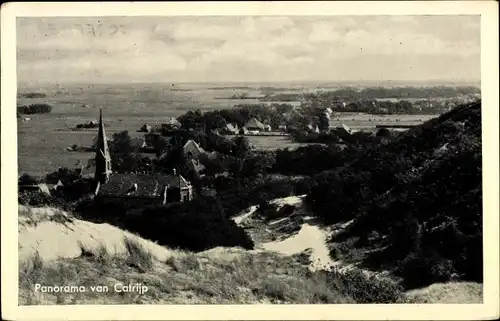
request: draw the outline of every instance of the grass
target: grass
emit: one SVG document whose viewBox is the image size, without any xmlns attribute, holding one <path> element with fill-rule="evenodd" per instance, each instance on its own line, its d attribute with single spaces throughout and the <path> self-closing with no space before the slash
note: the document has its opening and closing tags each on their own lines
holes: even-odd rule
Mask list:
<svg viewBox="0 0 500 321">
<path fill-rule="evenodd" d="M 129 236 L 122 236 L 113 240 L 124 244 L 125 251 L 112 250 L 113 243 L 78 243 L 80 256 L 75 258 L 61 258 L 45 261 L 38 251 L 22 260 L 19 265 L 19 301 L 21 305 L 56 304 L 197 304 L 293 303 L 298 304 L 376 302 L 405 302 L 406 298 L 396 287 L 378 280 L 367 278 L 357 274 L 344 274 L 320 272 L 309 272 L 308 263 L 293 256 L 283 256 L 271 252 L 249 251 L 237 248 L 219 248 L 199 253 L 164 250 L 170 253 L 160 259 L 144 246 L 140 240 Z M 74 286 L 83 287 L 85 291 L 67 293 L 61 292 L 45 293 L 34 290 L 37 284 L 44 286 Z M 142 294 L 131 292 L 116 292 L 113 287 L 117 284 L 136 284 L 139 283 L 148 287 L 148 291 Z M 28 207 L 21 213 L 21 217 L 35 218 L 35 223 L 45 220 L 51 220 L 55 215 L 54 209 L 50 209 L 53 215 L 41 215 Z M 108 292 L 91 291 L 93 286 L 107 286 Z"/>
<path fill-rule="evenodd" d="M 338 303 L 406 302 L 406 297 L 397 287 L 384 281 L 366 278 L 353 272 L 340 274 L 321 272 L 312 273 L 303 265 L 292 258 L 266 252 L 228 251 L 214 256 L 207 252 L 197 254 L 186 252 L 171 257 L 164 262 L 153 261 L 151 255 L 135 242 L 127 240 L 127 255 L 111 255 L 103 245 L 92 251 L 83 251 L 82 256 L 75 259 L 62 259 L 52 262 L 44 262 L 38 253 L 20 264 L 20 305 L 51 304 L 218 304 L 285 303 L 305 304 Z M 50 285 L 84 285 L 87 291 L 79 293 L 34 293 L 35 284 Z M 115 292 L 113 288 L 116 283 L 129 284 L 141 283 L 149 288 L 145 294 L 133 293 Z M 91 292 L 89 286 L 106 285 L 109 289 L 108 293 Z"/>
<path fill-rule="evenodd" d="M 153 265 L 153 259 L 151 253 L 145 249 L 143 245 L 134 240 L 125 237 L 124 242 L 126 248 L 128 253 L 125 263 L 131 266 L 135 267 L 142 272 L 146 272 L 152 269 Z"/>
<path fill-rule="evenodd" d="M 326 278 L 309 273 L 305 267 L 291 259 L 268 253 L 251 253 L 243 251 L 237 255 L 222 255 L 218 257 L 207 255 L 185 252 L 181 255 L 169 258 L 166 262 L 154 262 L 149 253 L 132 241 L 126 241 L 128 250 L 126 255 L 111 255 L 103 245 L 92 251 L 83 251 L 82 256 L 74 259 L 61 259 L 51 262 L 44 262 L 37 252 L 31 257 L 20 264 L 20 305 L 53 304 L 133 304 L 204 303 L 208 304 L 281 303 L 353 303 L 352 299 L 334 287 L 329 286 Z M 87 291 L 78 293 L 46 293 L 34 292 L 35 284 L 48 285 L 70 285 L 84 286 Z M 141 283 L 149 288 L 145 294 L 116 292 L 112 289 L 116 283 L 130 284 Z M 92 292 L 89 286 L 106 285 L 110 290 L 106 293 Z"/>
<path fill-rule="evenodd" d="M 25 226 L 35 226 L 42 222 L 54 222 L 62 224 L 65 224 L 72 221 L 73 217 L 71 214 L 60 209 L 48 207 L 35 208 L 33 207 L 20 205 L 18 211 L 19 223 Z"/>
</svg>

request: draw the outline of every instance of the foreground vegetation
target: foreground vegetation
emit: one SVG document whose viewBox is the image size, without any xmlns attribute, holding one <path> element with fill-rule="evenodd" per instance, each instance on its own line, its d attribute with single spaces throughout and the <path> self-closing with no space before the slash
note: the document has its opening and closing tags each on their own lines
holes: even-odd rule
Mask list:
<svg viewBox="0 0 500 321">
<path fill-rule="evenodd" d="M 112 252 L 113 243 L 107 242 L 91 248 L 81 244 L 81 256 L 74 258 L 60 258 L 53 260 L 47 260 L 36 250 L 19 264 L 20 304 L 24 305 L 45 304 L 169 304 L 200 303 L 210 304 L 279 303 L 401 303 L 409 301 L 400 287 L 391 282 L 366 277 L 361 273 L 353 271 L 348 273 L 330 272 L 310 272 L 308 268 L 293 258 L 266 252 L 251 252 L 240 249 L 219 248 L 197 254 L 189 252 L 174 251 L 165 259 L 159 262 L 139 240 L 124 237 L 125 252 Z M 70 293 L 43 293 L 34 290 L 37 285 L 83 286 L 85 291 L 74 291 Z M 140 294 L 136 292 L 116 292 L 114 288 L 115 284 L 139 284 L 148 288 L 147 292 Z M 108 292 L 92 291 L 90 286 L 108 286 Z M 50 219 L 51 224 L 75 224 L 75 219 L 71 222 Z M 99 225 L 95 225 L 92 229 L 100 229 Z M 37 216 L 38 224 L 42 223 Z M 21 245 L 24 239 L 20 238 Z"/>
</svg>

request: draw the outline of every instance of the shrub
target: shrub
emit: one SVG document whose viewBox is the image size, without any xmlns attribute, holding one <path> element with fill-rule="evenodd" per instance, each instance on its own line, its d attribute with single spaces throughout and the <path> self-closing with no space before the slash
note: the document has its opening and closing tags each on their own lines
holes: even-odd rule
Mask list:
<svg viewBox="0 0 500 321">
<path fill-rule="evenodd" d="M 381 128 L 376 132 L 376 136 L 379 137 L 389 137 L 391 136 L 391 132 L 386 128 Z"/>
<path fill-rule="evenodd" d="M 438 282 L 446 282 L 450 280 L 451 276 L 454 272 L 453 266 L 451 261 L 439 257 L 437 253 L 432 257 L 428 257 L 422 254 L 412 253 L 400 263 L 396 271 L 397 275 L 403 277 L 404 281 L 404 285 L 408 288 L 414 288 L 423 287 Z"/>
<path fill-rule="evenodd" d="M 386 303 L 406 303 L 407 300 L 403 288 L 392 281 L 387 279 L 380 278 L 376 276 L 366 276 L 361 270 L 355 269 L 348 269 L 350 270 L 340 272 L 337 270 L 333 270 L 332 272 L 328 272 L 328 277 L 336 286 L 340 291 L 354 299 L 358 303 Z"/>
<path fill-rule="evenodd" d="M 34 185 L 38 184 L 38 180 L 37 179 L 33 177 L 28 174 L 24 174 L 20 176 L 18 180 L 18 185 Z"/>
<path fill-rule="evenodd" d="M 202 251 L 219 246 L 238 246 L 248 249 L 253 249 L 254 243 L 244 230 L 237 226 L 233 221 L 226 217 L 218 200 L 211 197 L 199 197 L 193 201 L 185 203 L 173 203 L 166 206 L 149 207 L 139 212 L 119 219 L 125 228 L 138 233 L 143 237 L 156 241 L 161 245 L 194 251 Z"/>
<path fill-rule="evenodd" d="M 69 211 L 73 210 L 73 204 L 65 201 L 61 199 L 45 193 L 41 191 L 38 190 L 34 191 L 29 191 L 19 192 L 18 197 L 18 203 L 23 205 L 27 205 L 35 207 L 44 207 L 44 206 L 60 208 Z"/>
</svg>

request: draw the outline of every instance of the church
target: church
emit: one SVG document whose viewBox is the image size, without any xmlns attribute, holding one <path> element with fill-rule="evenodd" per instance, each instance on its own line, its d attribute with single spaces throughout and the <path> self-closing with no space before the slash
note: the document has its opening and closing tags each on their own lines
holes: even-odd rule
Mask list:
<svg viewBox="0 0 500 321">
<path fill-rule="evenodd" d="M 124 173 L 112 173 L 111 158 L 108 146 L 108 143 L 103 122 L 102 110 L 100 110 L 95 160 L 95 171 L 94 178 L 96 182 L 95 199 L 98 200 L 111 201 L 121 199 L 130 204 L 139 205 L 164 205 L 168 203 L 189 201 L 193 199 L 193 188 L 190 182 L 174 169 L 171 174 L 146 174 Z"/>
</svg>

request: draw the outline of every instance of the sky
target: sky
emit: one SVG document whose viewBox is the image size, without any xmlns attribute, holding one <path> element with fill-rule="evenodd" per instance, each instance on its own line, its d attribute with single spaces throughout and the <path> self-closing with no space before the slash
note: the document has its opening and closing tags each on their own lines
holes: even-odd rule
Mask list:
<svg viewBox="0 0 500 321">
<path fill-rule="evenodd" d="M 287 16 L 123 17 L 85 17 L 17 18 L 17 71 L 19 83 L 59 83 L 200 82 L 274 82 L 305 81 L 440 81 L 475 82 L 480 80 L 480 16 L 456 16 Z"/>
</svg>

